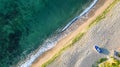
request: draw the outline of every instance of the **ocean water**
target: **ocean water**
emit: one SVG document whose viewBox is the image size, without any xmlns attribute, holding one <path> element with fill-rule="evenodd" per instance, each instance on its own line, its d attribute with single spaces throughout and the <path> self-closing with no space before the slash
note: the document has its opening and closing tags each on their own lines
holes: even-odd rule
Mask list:
<svg viewBox="0 0 120 67">
<path fill-rule="evenodd" d="M 77 16 L 90 5 L 93 0 L 0 0 L 0 67 L 8 67 L 16 65 L 21 59 L 25 59 L 26 56 L 36 49 L 41 45 L 42 45 L 45 40 L 49 37 L 59 31 L 56 31 L 66 26 L 73 18 Z"/>
</svg>

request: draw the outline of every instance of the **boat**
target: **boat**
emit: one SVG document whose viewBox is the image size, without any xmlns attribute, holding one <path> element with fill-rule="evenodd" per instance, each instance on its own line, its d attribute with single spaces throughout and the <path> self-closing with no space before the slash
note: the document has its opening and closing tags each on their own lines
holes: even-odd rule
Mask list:
<svg viewBox="0 0 120 67">
<path fill-rule="evenodd" d="M 102 53 L 102 50 L 99 46 L 95 45 L 94 47 L 95 49 L 98 53 Z"/>
</svg>

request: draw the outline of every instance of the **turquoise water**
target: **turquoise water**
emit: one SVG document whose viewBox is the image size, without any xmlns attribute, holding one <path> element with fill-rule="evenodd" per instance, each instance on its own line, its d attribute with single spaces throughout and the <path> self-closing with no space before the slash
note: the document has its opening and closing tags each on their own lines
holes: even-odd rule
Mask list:
<svg viewBox="0 0 120 67">
<path fill-rule="evenodd" d="M 0 0 L 0 67 L 9 67 L 10 65 L 14 65 L 18 63 L 18 61 L 25 57 L 26 56 L 32 51 L 36 49 L 49 37 L 55 33 L 57 29 L 59 29 L 63 27 L 76 16 L 80 14 L 86 7 L 88 7 L 93 0 Z"/>
</svg>

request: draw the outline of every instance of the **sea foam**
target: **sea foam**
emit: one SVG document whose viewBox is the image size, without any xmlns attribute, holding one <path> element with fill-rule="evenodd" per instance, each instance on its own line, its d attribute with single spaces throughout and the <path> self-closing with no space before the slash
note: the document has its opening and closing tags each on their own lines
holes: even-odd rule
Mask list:
<svg viewBox="0 0 120 67">
<path fill-rule="evenodd" d="M 38 50 L 33 52 L 30 54 L 28 56 L 25 60 L 20 62 L 21 63 L 18 63 L 17 67 L 30 67 L 32 64 L 36 59 L 37 58 L 42 54 L 55 46 L 55 45 L 59 40 L 63 38 L 63 36 L 61 37 L 62 36 L 58 36 L 61 34 L 55 36 L 51 38 L 49 38 L 47 39 L 42 46 L 40 46 Z M 94 7 L 98 0 L 94 0 L 89 7 L 86 8 L 80 15 L 76 17 L 65 26 L 62 30 L 62 32 L 66 30 L 68 28 L 69 28 L 70 25 L 78 19 L 79 19 L 83 16 L 87 14 L 91 9 L 92 8 Z"/>
</svg>

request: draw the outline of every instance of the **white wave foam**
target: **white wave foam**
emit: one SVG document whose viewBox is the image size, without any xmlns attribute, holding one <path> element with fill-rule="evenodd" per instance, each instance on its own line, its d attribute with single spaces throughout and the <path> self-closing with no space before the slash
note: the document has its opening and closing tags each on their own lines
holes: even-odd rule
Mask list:
<svg viewBox="0 0 120 67">
<path fill-rule="evenodd" d="M 41 54 L 54 47 L 57 42 L 62 38 L 60 35 L 61 34 L 58 35 L 53 37 L 46 40 L 42 46 L 40 46 L 40 48 L 36 51 L 38 52 L 33 52 L 30 54 L 29 55 L 25 61 L 20 61 L 22 62 L 18 63 L 17 67 L 30 67 L 32 63 L 33 63 L 35 59 L 39 57 Z"/>
<path fill-rule="evenodd" d="M 51 39 L 47 39 L 45 43 L 41 46 L 40 47 L 38 51 L 36 52 L 31 53 L 25 61 L 20 62 L 17 66 L 18 67 L 30 67 L 32 63 L 33 63 L 36 58 L 37 58 L 43 53 L 54 47 L 55 45 L 62 37 L 61 38 L 58 34 L 58 36 L 54 37 Z M 89 12 L 92 7 L 96 4 L 98 0 L 94 0 L 90 6 L 83 11 L 80 15 L 76 17 L 63 28 L 62 31 L 64 31 L 74 22 L 79 18 L 80 18 L 84 15 Z"/>
<path fill-rule="evenodd" d="M 96 4 L 98 0 L 94 0 L 91 5 L 84 10 L 80 15 L 76 17 L 65 26 L 62 30 L 63 31 L 64 31 L 74 22 L 78 19 L 79 19 L 83 16 L 87 14 L 91 9 L 93 6 L 94 8 L 95 3 Z"/>
</svg>

